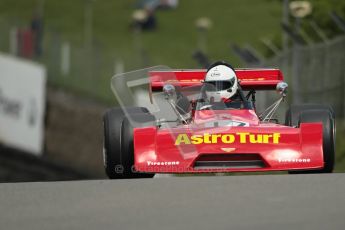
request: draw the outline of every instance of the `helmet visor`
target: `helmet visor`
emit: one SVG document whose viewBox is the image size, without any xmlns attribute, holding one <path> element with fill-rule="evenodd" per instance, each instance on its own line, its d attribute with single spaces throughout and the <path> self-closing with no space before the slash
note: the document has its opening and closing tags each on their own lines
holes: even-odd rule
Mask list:
<svg viewBox="0 0 345 230">
<path fill-rule="evenodd" d="M 219 91 L 226 90 L 230 89 L 234 84 L 234 79 L 230 81 L 209 81 L 205 82 L 205 90 L 209 92 Z"/>
</svg>

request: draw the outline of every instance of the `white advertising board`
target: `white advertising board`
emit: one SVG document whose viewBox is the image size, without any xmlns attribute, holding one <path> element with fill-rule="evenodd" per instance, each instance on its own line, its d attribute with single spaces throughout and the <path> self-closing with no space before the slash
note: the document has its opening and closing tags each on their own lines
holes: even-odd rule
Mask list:
<svg viewBox="0 0 345 230">
<path fill-rule="evenodd" d="M 41 65 L 6 55 L 0 53 L 0 144 L 22 150 L 37 155 L 41 155 L 43 150 L 44 132 L 45 100 L 46 80 L 46 69 Z"/>
</svg>

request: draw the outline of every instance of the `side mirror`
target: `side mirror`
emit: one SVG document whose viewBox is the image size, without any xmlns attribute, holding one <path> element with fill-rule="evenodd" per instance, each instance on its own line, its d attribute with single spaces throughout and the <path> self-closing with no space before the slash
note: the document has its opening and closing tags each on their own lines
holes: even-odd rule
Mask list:
<svg viewBox="0 0 345 230">
<path fill-rule="evenodd" d="M 165 96 L 166 99 L 172 99 L 176 98 L 176 90 L 174 86 L 170 84 L 167 84 L 163 86 L 163 92 Z"/>
<path fill-rule="evenodd" d="M 277 92 L 283 96 L 284 97 L 285 97 L 287 93 L 288 85 L 286 82 L 279 82 L 276 87 Z"/>
</svg>

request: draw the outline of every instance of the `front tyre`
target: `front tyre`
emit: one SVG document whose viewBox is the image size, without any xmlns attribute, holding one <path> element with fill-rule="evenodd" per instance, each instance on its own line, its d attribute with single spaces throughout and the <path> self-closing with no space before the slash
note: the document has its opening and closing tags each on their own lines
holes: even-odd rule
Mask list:
<svg viewBox="0 0 345 230">
<path fill-rule="evenodd" d="M 136 172 L 134 166 L 134 154 L 133 131 L 134 128 L 145 127 L 155 126 L 155 117 L 150 114 L 135 114 L 128 118 L 124 118 L 122 125 L 121 148 L 122 157 L 121 160 L 124 169 L 123 173 L 126 178 L 152 178 L 155 174 Z M 149 138 L 151 137 L 146 137 Z"/>
<path fill-rule="evenodd" d="M 110 179 L 118 179 L 125 178 L 123 172 L 123 167 L 121 161 L 121 135 L 122 123 L 125 116 L 124 112 L 123 112 L 122 108 L 115 107 L 115 108 L 110 109 L 104 114 L 103 119 L 104 136 L 103 145 L 103 154 L 105 171 L 107 175 Z M 143 114 L 148 113 L 148 109 L 141 107 L 126 107 L 125 109 L 128 114 Z"/>
<path fill-rule="evenodd" d="M 301 123 L 314 123 L 318 122 L 322 123 L 323 127 L 323 148 L 324 168 L 316 170 L 300 171 L 292 171 L 288 173 L 332 173 L 334 168 L 335 158 L 335 138 L 336 132 L 334 115 L 331 110 L 325 109 L 314 109 L 312 110 L 308 110 L 300 112 L 298 124 L 299 127 Z"/>
</svg>

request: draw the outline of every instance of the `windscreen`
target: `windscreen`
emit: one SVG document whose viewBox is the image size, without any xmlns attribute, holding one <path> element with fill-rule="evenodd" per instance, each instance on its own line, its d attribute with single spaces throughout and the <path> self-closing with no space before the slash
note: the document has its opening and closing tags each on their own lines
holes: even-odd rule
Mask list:
<svg viewBox="0 0 345 230">
<path fill-rule="evenodd" d="M 152 92 L 150 82 L 150 73 L 156 71 L 164 71 L 169 73 L 171 69 L 165 66 L 155 66 L 157 67 L 152 67 L 120 74 L 115 75 L 111 80 L 111 87 L 114 94 L 119 107 L 121 107 L 126 114 L 130 113 L 128 108 L 137 107 L 141 107 L 145 108 L 158 119 L 163 119 L 172 120 L 176 119 L 176 115 L 169 104 L 166 101 L 164 95 L 162 91 L 156 92 Z M 165 76 L 165 79 L 162 79 L 162 81 L 167 82 L 172 82 L 176 79 L 173 73 Z"/>
</svg>

